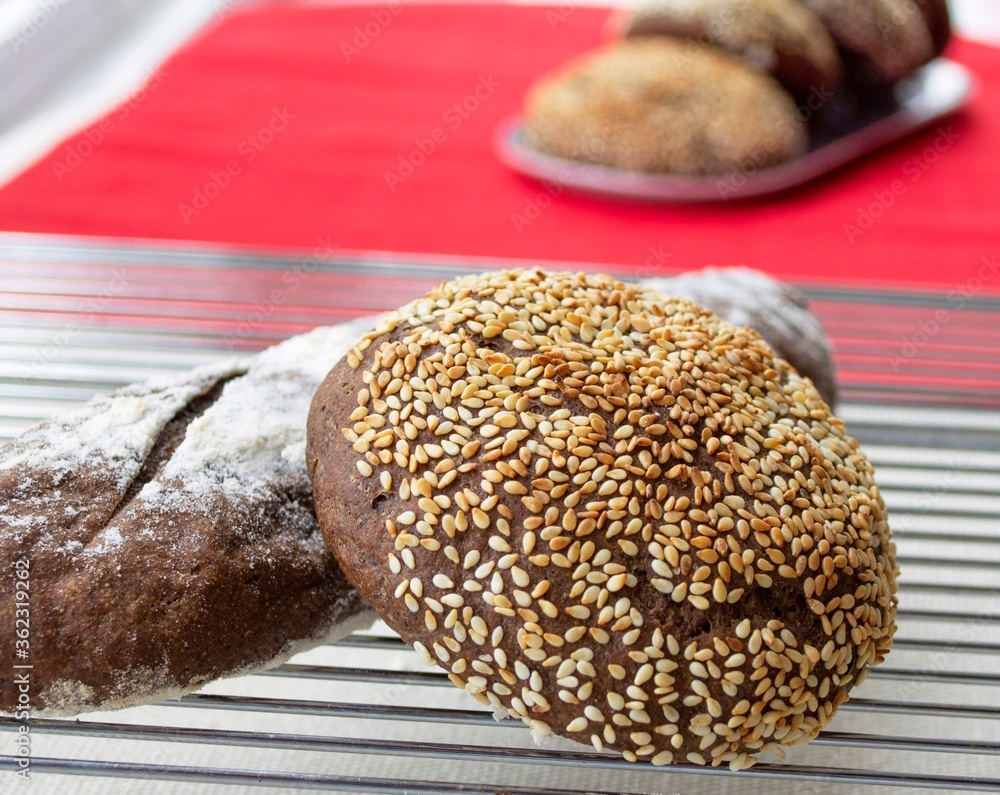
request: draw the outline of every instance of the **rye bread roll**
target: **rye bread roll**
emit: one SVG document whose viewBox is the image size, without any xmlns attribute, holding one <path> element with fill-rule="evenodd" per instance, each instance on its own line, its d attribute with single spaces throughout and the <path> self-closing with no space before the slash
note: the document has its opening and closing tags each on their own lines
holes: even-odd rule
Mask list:
<svg viewBox="0 0 1000 795">
<path fill-rule="evenodd" d="M 323 329 L 290 340 L 254 358 L 201 368 L 188 374 L 127 387 L 25 432 L 0 450 L 0 557 L 9 562 L 0 587 L 0 657 L 32 666 L 26 702 L 10 664 L 0 670 L 0 710 L 59 715 L 121 707 L 183 694 L 213 679 L 276 664 L 302 649 L 337 638 L 374 619 L 326 549 L 315 521 L 309 479 L 304 466 L 305 425 L 310 400 L 321 378 L 369 324 Z M 18 623 L 15 609 L 28 607 L 27 624 Z M 15 602 L 15 590 L 27 592 L 28 600 Z"/>
<path fill-rule="evenodd" d="M 835 43 L 820 20 L 798 0 L 649 0 L 622 13 L 616 23 L 623 37 L 663 35 L 687 38 L 717 47 L 740 58 L 756 68 L 772 73 L 786 88 L 799 97 L 837 88 L 842 76 L 842 65 Z"/>
<path fill-rule="evenodd" d="M 848 65 L 853 80 L 875 80 L 890 84 L 903 79 L 933 58 L 938 51 L 937 42 L 943 47 L 948 35 L 941 28 L 940 5 L 927 6 L 926 11 L 914 0 L 801 0 L 804 4 L 822 20 L 837 43 L 848 56 Z M 932 35 L 930 22 L 936 25 Z"/>
<path fill-rule="evenodd" d="M 729 323 L 688 302 L 601 276 L 533 271 L 489 273 L 450 281 L 383 321 L 334 368 L 317 393 L 310 414 L 307 452 L 320 526 L 347 576 L 392 628 L 481 702 L 523 720 L 541 735 L 553 732 L 642 761 L 751 766 L 758 754 L 812 739 L 891 646 L 896 605 L 894 549 L 872 468 L 816 391 L 752 331 Z"/>
</svg>

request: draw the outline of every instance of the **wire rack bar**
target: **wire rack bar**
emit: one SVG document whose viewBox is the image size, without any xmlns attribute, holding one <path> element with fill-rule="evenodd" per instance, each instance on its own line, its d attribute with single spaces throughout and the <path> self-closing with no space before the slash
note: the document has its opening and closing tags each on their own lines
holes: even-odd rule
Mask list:
<svg viewBox="0 0 1000 795">
<path fill-rule="evenodd" d="M 346 792 L 365 792 L 373 795 L 406 793 L 464 793 L 470 795 L 497 795 L 497 788 L 446 782 L 403 782 L 393 779 L 211 768 L 63 759 L 53 758 L 32 762 L 33 771 L 78 775 L 250 786 L 279 786 L 291 789 L 317 789 Z M 1000 785 L 1000 779 L 993 778 L 928 774 L 922 775 L 885 771 L 876 774 L 814 766 L 761 766 L 734 773 L 725 769 L 681 765 L 677 769 L 690 776 L 712 776 L 724 772 L 728 775 L 763 780 L 840 782 L 852 786 L 882 786 L 984 792 L 996 792 Z M 504 795 L 564 795 L 568 790 L 514 786 L 503 788 Z M 602 757 L 598 760 L 579 760 L 590 767 L 627 771 L 629 763 Z M 585 795 L 648 795 L 648 792 L 587 790 Z M 0 766 L 14 766 L 16 757 L 0 756 Z"/>
<path fill-rule="evenodd" d="M 571 766 L 582 763 L 617 768 L 627 764 L 614 757 L 593 752 L 537 749 L 515 749 L 478 746 L 458 747 L 441 743 L 369 739 L 292 734 L 267 733 L 145 725 L 38 720 L 33 723 L 34 731 L 113 739 L 205 744 L 302 751 L 321 751 L 491 761 L 544 764 L 551 766 Z M 925 753 L 1000 754 L 1000 743 L 936 738 L 932 739 L 894 736 L 873 737 L 861 733 L 825 732 L 813 741 L 816 745 L 832 747 L 866 747 Z M 10 719 L 0 718 L 0 726 L 14 724 Z"/>
<path fill-rule="evenodd" d="M 523 731 L 523 725 L 515 721 L 494 722 L 492 713 L 474 710 L 435 708 L 360 703 L 202 694 L 187 695 L 180 699 L 161 702 L 161 706 L 189 707 L 349 718 L 394 720 L 410 722 L 443 723 L 460 725 L 501 726 Z M 1000 707 L 990 706 L 872 699 L 853 697 L 839 708 L 844 712 L 882 712 L 906 715 L 933 716 L 967 719 L 1000 719 Z M 388 674 L 383 678 L 345 678 L 339 681 L 364 682 L 378 681 L 384 684 L 417 685 L 404 676 L 397 678 Z"/>
</svg>

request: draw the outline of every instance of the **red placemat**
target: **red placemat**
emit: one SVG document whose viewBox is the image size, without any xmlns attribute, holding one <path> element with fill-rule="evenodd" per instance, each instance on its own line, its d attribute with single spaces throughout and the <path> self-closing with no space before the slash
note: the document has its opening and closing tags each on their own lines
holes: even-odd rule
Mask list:
<svg viewBox="0 0 1000 795">
<path fill-rule="evenodd" d="M 775 202 L 705 207 L 631 205 L 557 191 L 511 173 L 492 155 L 492 133 L 499 120 L 517 111 L 532 80 L 601 41 L 607 9 L 462 5 L 399 6 L 396 2 L 372 7 L 270 6 L 238 12 L 211 28 L 168 62 L 144 92 L 0 190 L 0 228 L 22 231 L 213 241 L 249 246 L 312 249 L 318 245 L 354 249 L 625 264 L 645 273 L 704 265 L 742 263 L 796 278 L 904 283 L 965 292 L 1000 289 L 1000 50 L 958 41 L 948 53 L 978 74 L 981 89 L 968 112 L 836 176 Z"/>
</svg>

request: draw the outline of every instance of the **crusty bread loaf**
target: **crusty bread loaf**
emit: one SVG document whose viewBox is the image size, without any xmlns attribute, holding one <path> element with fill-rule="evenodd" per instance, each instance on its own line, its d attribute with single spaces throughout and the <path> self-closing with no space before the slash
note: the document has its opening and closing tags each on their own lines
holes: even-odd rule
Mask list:
<svg viewBox="0 0 1000 795">
<path fill-rule="evenodd" d="M 309 402 L 322 377 L 370 322 L 296 337 L 252 359 L 205 367 L 181 376 L 127 387 L 29 430 L 0 450 L 0 558 L 27 571 L 30 615 L 24 664 L 31 664 L 28 705 L 21 701 L 10 664 L 0 671 L 0 711 L 22 706 L 51 715 L 120 707 L 184 693 L 212 679 L 280 662 L 297 650 L 335 638 L 373 617 L 338 569 L 316 526 L 304 459 L 305 425 Z M 15 591 L 15 569 L 10 564 L 0 586 L 0 657 L 15 661 Z"/>
<path fill-rule="evenodd" d="M 309 413 L 308 456 L 319 522 L 345 573 L 390 626 L 478 700 L 524 720 L 536 730 L 618 750 L 630 761 L 749 766 L 759 753 L 811 740 L 891 646 L 896 606 L 894 547 L 871 466 L 816 391 L 751 330 L 728 323 L 689 302 L 600 276 L 536 271 L 490 273 L 453 280 L 397 312 L 362 339 L 322 383 Z"/>
</svg>

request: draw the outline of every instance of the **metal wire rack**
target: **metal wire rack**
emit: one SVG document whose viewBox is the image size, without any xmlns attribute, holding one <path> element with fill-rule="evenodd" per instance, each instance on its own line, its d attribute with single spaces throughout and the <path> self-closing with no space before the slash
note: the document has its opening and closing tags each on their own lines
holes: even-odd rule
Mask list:
<svg viewBox="0 0 1000 795">
<path fill-rule="evenodd" d="M 960 287 L 947 295 L 813 286 L 805 289 L 836 345 L 843 393 L 840 412 L 877 466 L 898 544 L 902 569 L 900 630 L 892 653 L 813 744 L 739 774 L 711 768 L 637 766 L 559 739 L 536 748 L 520 723 L 498 721 L 422 662 L 383 625 L 305 654 L 271 672 L 218 682 L 180 700 L 72 720 L 32 719 L 32 784 L 42 792 L 224 792 L 226 786 L 369 793 L 610 793 L 783 792 L 1000 791 L 1000 411 L 1000 300 Z M 296 332 L 397 306 L 455 272 L 499 263 L 393 258 L 373 255 L 348 259 L 321 250 L 311 257 L 255 256 L 194 248 L 86 243 L 66 239 L 0 236 L 0 441 L 38 420 L 115 386 L 270 344 Z M 13 719 L 0 717 L 0 768 L 14 770 Z"/>
</svg>

